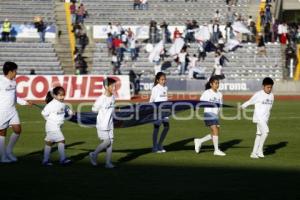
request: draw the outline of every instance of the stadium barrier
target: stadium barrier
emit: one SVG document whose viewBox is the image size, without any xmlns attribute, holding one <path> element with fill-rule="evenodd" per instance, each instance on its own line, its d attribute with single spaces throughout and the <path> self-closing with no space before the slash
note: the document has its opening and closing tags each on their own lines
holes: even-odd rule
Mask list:
<svg viewBox="0 0 300 200">
<path fill-rule="evenodd" d="M 72 61 L 72 62 L 74 66 L 74 59 L 75 43 L 75 36 L 73 32 L 72 31 L 72 23 L 71 18 L 70 3 L 66 3 L 64 4 L 66 16 L 66 20 L 68 33 L 70 45 L 70 49 Z"/>
<path fill-rule="evenodd" d="M 53 89 L 56 86 L 61 86 L 65 88 L 66 92 L 66 100 L 85 101 L 91 101 L 102 95 L 104 91 L 103 80 L 107 77 L 103 75 L 87 75 L 83 76 L 69 75 L 20 75 L 16 77 L 17 87 L 17 96 L 29 100 L 44 100 L 49 90 Z M 115 90 L 115 96 L 117 100 L 130 100 L 130 87 L 129 76 L 108 76 L 114 78 L 117 82 Z"/>
</svg>

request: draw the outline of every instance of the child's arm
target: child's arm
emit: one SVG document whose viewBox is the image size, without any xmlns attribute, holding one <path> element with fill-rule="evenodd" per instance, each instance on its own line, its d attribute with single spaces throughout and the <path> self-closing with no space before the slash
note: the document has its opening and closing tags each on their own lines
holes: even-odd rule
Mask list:
<svg viewBox="0 0 300 200">
<path fill-rule="evenodd" d="M 152 90 L 149 102 L 151 103 L 155 101 L 156 95 L 155 88 L 153 89 Z"/>
<path fill-rule="evenodd" d="M 258 93 L 255 94 L 247 101 L 243 104 L 241 106 L 242 109 L 244 109 L 250 105 L 253 105 L 257 103 L 258 101 Z"/>
<path fill-rule="evenodd" d="M 45 120 L 47 120 L 50 114 L 50 109 L 48 105 L 46 105 L 44 109 L 43 109 L 41 113 Z"/>
<path fill-rule="evenodd" d="M 102 104 L 102 98 L 98 98 L 94 104 L 92 108 L 92 111 L 97 113 L 100 109 Z"/>
</svg>

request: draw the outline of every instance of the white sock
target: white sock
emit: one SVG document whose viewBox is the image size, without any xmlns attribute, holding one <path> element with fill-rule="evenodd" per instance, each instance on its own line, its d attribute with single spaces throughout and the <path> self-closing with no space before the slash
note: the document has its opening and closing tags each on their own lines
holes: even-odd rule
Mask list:
<svg viewBox="0 0 300 200">
<path fill-rule="evenodd" d="M 9 142 L 6 148 L 6 152 L 7 154 L 11 154 L 13 150 L 13 148 L 15 145 L 20 135 L 15 133 L 13 133 L 10 137 Z"/>
<path fill-rule="evenodd" d="M 266 139 L 268 135 L 269 134 L 262 134 L 260 140 L 258 150 L 259 153 L 263 153 L 263 147 Z"/>
<path fill-rule="evenodd" d="M 218 143 L 218 136 L 212 136 L 212 137 L 214 148 L 215 151 L 219 150 Z"/>
<path fill-rule="evenodd" d="M 65 144 L 60 142 L 59 144 L 58 142 L 58 150 L 60 157 L 60 161 L 61 161 L 65 160 L 66 156 L 65 158 Z"/>
<path fill-rule="evenodd" d="M 43 162 L 49 161 L 49 159 L 51 151 L 51 146 L 49 146 L 46 144 L 44 148 L 44 155 Z"/>
<path fill-rule="evenodd" d="M 110 164 L 112 159 L 112 145 L 113 147 L 112 142 L 106 149 L 106 164 Z"/>
<path fill-rule="evenodd" d="M 211 140 L 212 138 L 211 134 L 209 134 L 204 137 L 199 139 L 201 143 Z"/>
<path fill-rule="evenodd" d="M 97 146 L 94 152 L 94 153 L 96 156 L 102 151 L 108 147 L 111 143 L 111 142 L 108 138 L 107 140 L 103 140 L 103 142 Z"/>
<path fill-rule="evenodd" d="M 254 144 L 252 153 L 255 153 L 255 155 L 258 151 L 259 146 L 260 142 L 261 135 L 256 135 L 255 141 Z"/>
<path fill-rule="evenodd" d="M 4 159 L 5 157 L 5 136 L 0 136 L 0 153 L 1 159 Z"/>
</svg>

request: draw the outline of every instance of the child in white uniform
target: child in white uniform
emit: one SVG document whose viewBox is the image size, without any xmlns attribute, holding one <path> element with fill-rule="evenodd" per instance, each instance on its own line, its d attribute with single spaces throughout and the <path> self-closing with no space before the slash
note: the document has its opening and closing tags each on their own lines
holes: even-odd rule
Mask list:
<svg viewBox="0 0 300 200">
<path fill-rule="evenodd" d="M 257 124 L 257 129 L 256 136 L 252 153 L 251 153 L 250 157 L 255 159 L 264 157 L 263 150 L 263 146 L 268 135 L 269 131 L 268 122 L 270 115 L 270 111 L 271 111 L 274 100 L 274 96 L 272 92 L 272 88 L 274 84 L 273 80 L 271 78 L 267 77 L 262 81 L 263 89 L 257 92 L 246 102 L 240 108 L 244 109 L 250 105 L 255 105 L 255 108 L 253 118 L 253 122 Z"/>
<path fill-rule="evenodd" d="M 166 118 L 159 120 L 158 120 L 154 122 L 153 141 L 153 146 L 152 151 L 156 153 L 165 153 L 166 151 L 163 147 L 163 142 L 169 130 L 169 120 L 167 116 Z M 152 89 L 150 100 L 149 102 L 159 102 L 168 101 L 168 89 L 166 85 L 166 75 L 162 72 L 160 72 L 156 74 L 155 79 L 154 86 Z M 157 141 L 158 134 L 161 123 L 163 123 L 164 128 L 161 134 L 159 141 Z"/>
<path fill-rule="evenodd" d="M 44 108 L 41 114 L 45 118 L 46 122 L 45 128 L 46 132 L 44 152 L 44 156 L 42 164 L 46 166 L 50 166 L 54 164 L 52 164 L 49 159 L 51 151 L 52 145 L 56 143 L 58 144 L 58 150 L 60 157 L 60 164 L 64 165 L 69 164 L 72 160 L 67 159 L 65 155 L 65 139 L 61 130 L 63 124 L 65 119 L 65 114 L 73 115 L 73 113 L 68 107 L 68 106 L 63 103 L 65 96 L 65 91 L 63 87 L 55 87 L 53 90 L 48 92 L 46 99 L 47 104 Z"/>
<path fill-rule="evenodd" d="M 210 107 L 205 107 L 204 110 L 204 119 L 205 125 L 209 127 L 211 131 L 211 134 L 209 134 L 202 138 L 195 138 L 194 140 L 196 153 L 200 153 L 201 144 L 212 139 L 214 147 L 214 155 L 217 156 L 225 156 L 226 154 L 219 149 L 218 143 L 219 127 L 220 127 L 219 122 L 219 114 L 220 108 L 218 107 L 208 108 Z M 223 102 L 223 97 L 222 93 L 218 91 L 219 85 L 219 81 L 217 77 L 213 76 L 206 85 L 206 89 L 204 93 L 200 96 L 200 101 L 205 101 L 209 102 L 222 104 Z"/>
<path fill-rule="evenodd" d="M 13 154 L 13 149 L 21 133 L 21 129 L 20 120 L 15 105 L 17 103 L 21 105 L 31 105 L 31 103 L 17 97 L 16 94 L 16 89 L 17 85 L 15 79 L 17 74 L 17 70 L 18 66 L 13 62 L 5 62 L 3 66 L 3 74 L 4 76 L 0 78 L 0 163 L 5 163 L 16 162 L 17 158 Z M 11 125 L 13 132 L 5 150 L 5 140 L 7 129 Z"/>
<path fill-rule="evenodd" d="M 114 126 L 113 125 L 113 118 L 115 103 L 115 99 L 113 95 L 115 84 L 115 80 L 111 78 L 106 78 L 103 83 L 105 89 L 105 93 L 97 99 L 92 108 L 92 111 L 98 113 L 97 118 L 97 124 L 96 126 L 99 139 L 102 140 L 102 143 L 98 145 L 94 151 L 89 154 L 91 164 L 94 166 L 97 166 L 97 159 L 98 155 L 101 151 L 106 150 L 106 161 L 105 168 L 114 168 L 114 165 L 112 163 L 112 150 L 114 134 L 113 133 Z"/>
</svg>

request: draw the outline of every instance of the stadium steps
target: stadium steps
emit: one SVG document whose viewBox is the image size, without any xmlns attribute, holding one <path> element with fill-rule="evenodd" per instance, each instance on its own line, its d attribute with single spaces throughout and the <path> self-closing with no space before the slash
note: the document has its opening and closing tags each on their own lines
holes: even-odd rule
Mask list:
<svg viewBox="0 0 300 200">
<path fill-rule="evenodd" d="M 3 63 L 7 61 L 13 61 L 17 63 L 19 67 L 18 74 L 29 74 L 33 68 L 37 74 L 44 74 L 48 75 L 55 74 L 63 74 L 63 70 L 61 69 L 61 65 L 54 48 L 52 43 L 40 43 L 26 42 L 10 43 L 12 42 L 6 43 L 0 42 L 0 63 Z"/>
</svg>

